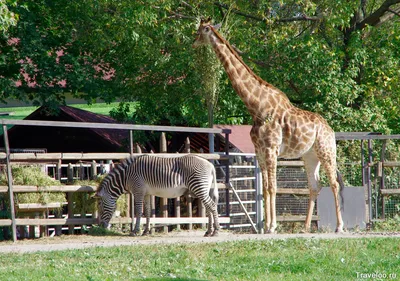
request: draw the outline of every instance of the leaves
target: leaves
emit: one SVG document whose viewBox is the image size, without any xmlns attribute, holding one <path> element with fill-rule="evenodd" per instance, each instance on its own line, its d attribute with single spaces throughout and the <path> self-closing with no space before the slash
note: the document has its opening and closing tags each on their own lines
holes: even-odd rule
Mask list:
<svg viewBox="0 0 400 281">
<path fill-rule="evenodd" d="M 399 59 L 400 55 L 399 17 L 385 18 L 384 24 L 354 28 L 377 10 L 384 1 L 375 4 L 368 1 L 366 7 L 359 1 L 248 1 L 234 2 L 158 0 L 146 1 L 44 1 L 32 1 L 16 5 L 14 1 L 6 1 L 8 13 L 13 13 L 18 21 L 16 26 L 9 25 L 7 31 L 13 42 L 5 38 L 0 39 L 0 99 L 14 98 L 33 101 L 37 105 L 55 106 L 64 102 L 66 92 L 85 99 L 90 103 L 98 99 L 108 101 L 136 102 L 134 111 L 122 105 L 114 113 L 125 122 L 201 126 L 207 125 L 207 102 L 211 100 L 205 96 L 203 90 L 213 84 L 218 95 L 215 106 L 215 123 L 242 124 L 251 122 L 248 112 L 234 91 L 224 71 L 215 70 L 219 63 L 212 52 L 204 61 L 191 47 L 200 16 L 211 16 L 215 22 L 228 26 L 225 34 L 230 42 L 242 51 L 245 62 L 262 78 L 285 92 L 296 106 L 319 113 L 338 131 L 379 131 L 387 133 L 399 133 L 400 75 Z M 394 1 L 390 8 L 396 11 L 400 6 Z M 219 75 L 218 79 L 211 83 Z"/>
</svg>

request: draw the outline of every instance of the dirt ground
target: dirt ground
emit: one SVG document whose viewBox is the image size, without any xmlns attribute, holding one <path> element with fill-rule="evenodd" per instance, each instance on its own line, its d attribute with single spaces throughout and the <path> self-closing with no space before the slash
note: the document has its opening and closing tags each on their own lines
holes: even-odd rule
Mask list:
<svg viewBox="0 0 400 281">
<path fill-rule="evenodd" d="M 0 253 L 23 253 L 45 251 L 51 251 L 73 249 L 82 249 L 92 247 L 105 247 L 129 245 L 144 245 L 184 243 L 207 243 L 246 240 L 286 239 L 291 238 L 318 239 L 360 238 L 385 237 L 396 237 L 400 238 L 400 232 L 394 233 L 369 233 L 365 232 L 357 233 L 347 232 L 339 234 L 331 233 L 316 233 L 294 234 L 242 234 L 226 231 L 221 231 L 218 237 L 203 237 L 204 231 L 176 231 L 166 234 L 156 234 L 151 236 L 141 237 L 119 236 L 99 236 L 77 235 L 68 235 L 57 237 L 48 237 L 37 239 L 27 239 L 18 241 L 14 243 L 10 241 L 0 242 Z"/>
</svg>

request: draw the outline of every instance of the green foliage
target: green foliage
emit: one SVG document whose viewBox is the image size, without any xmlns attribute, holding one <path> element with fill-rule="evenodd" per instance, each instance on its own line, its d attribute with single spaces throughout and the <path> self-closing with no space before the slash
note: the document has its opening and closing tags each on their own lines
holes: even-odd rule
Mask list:
<svg viewBox="0 0 400 281">
<path fill-rule="evenodd" d="M 67 92 L 93 103 L 97 97 L 109 103 L 118 99 L 124 102 L 136 102 L 135 111 L 122 104 L 113 114 L 125 122 L 180 125 L 205 126 L 208 121 L 206 107 L 210 100 L 203 94 L 209 82 L 218 94 L 214 115 L 215 123 L 244 124 L 251 122 L 248 112 L 233 90 L 225 73 L 219 78 L 214 69 L 218 64 L 212 54 L 205 56 L 191 48 L 200 16 L 211 16 L 216 23 L 221 22 L 229 26 L 225 33 L 231 43 L 243 52 L 244 61 L 264 79 L 284 91 L 296 106 L 319 113 L 338 131 L 378 131 L 384 133 L 399 133 L 400 67 L 398 58 L 400 54 L 399 19 L 388 11 L 377 21 L 369 20 L 385 1 L 229 1 L 181 1 L 175 0 L 125 1 L 26 1 L 20 2 L 3 0 L 0 4 L 19 19 L 15 26 L 7 26 L 10 38 L 19 38 L 18 42 L 12 44 L 4 38 L 0 39 L 0 99 L 14 98 L 34 101 L 35 105 L 43 104 L 50 107 L 63 102 Z M 400 3 L 393 3 L 388 8 L 398 12 Z M 361 25 L 365 19 L 370 25 Z M 22 84 L 16 88 L 16 81 Z"/>
<path fill-rule="evenodd" d="M 10 26 L 15 26 L 17 22 L 19 16 L 13 13 L 9 10 L 8 6 L 15 6 L 16 4 L 16 0 L 0 0 L 0 35 L 6 36 L 8 32 L 8 28 L 10 28 Z"/>
<path fill-rule="evenodd" d="M 374 223 L 373 226 L 373 231 L 382 232 L 396 232 L 400 231 L 400 215 L 396 214 L 393 218 L 389 218 L 381 222 L 379 221 Z M 397 210 L 398 213 L 400 210 Z"/>
<path fill-rule="evenodd" d="M 375 273 L 388 274 L 397 274 L 392 280 L 398 279 L 398 270 L 399 256 L 396 238 L 367 238 L 361 239 L 354 238 L 350 239 L 272 239 L 256 241 L 237 241 L 220 243 L 180 244 L 169 245 L 165 244 L 124 246 L 107 248 L 99 247 L 77 250 L 42 252 L 26 254 L 0 254 L 0 274 L 6 280 L 22 280 L 29 276 L 29 280 L 83 280 L 224 280 L 354 280 L 359 279 L 357 273 L 371 274 Z"/>
</svg>

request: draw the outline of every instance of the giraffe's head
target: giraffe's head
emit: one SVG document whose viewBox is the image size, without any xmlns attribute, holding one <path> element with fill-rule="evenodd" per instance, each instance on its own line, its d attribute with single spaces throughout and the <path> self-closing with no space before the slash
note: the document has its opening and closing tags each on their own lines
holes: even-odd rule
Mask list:
<svg viewBox="0 0 400 281">
<path fill-rule="evenodd" d="M 209 19 L 201 19 L 201 20 L 197 33 L 196 38 L 192 46 L 195 48 L 196 47 L 203 45 L 210 44 L 211 42 L 211 38 L 214 34 L 216 30 L 218 30 L 221 25 L 220 24 L 216 25 L 212 25 L 211 22 L 211 18 L 207 18 Z"/>
</svg>

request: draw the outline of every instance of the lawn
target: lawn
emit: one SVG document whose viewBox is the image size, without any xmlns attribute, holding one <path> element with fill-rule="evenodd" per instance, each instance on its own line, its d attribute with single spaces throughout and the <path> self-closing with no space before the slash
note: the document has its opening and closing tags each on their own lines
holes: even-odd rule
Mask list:
<svg viewBox="0 0 400 281">
<path fill-rule="evenodd" d="M 26 107 L 3 107 L 3 109 L 0 105 L 0 112 L 9 112 L 12 114 L 8 115 L 0 116 L 0 119 L 16 119 L 21 120 L 23 119 L 37 109 L 39 108 L 37 107 L 32 107 L 34 106 Z M 108 115 L 112 109 L 117 107 L 119 103 L 115 102 L 116 103 L 105 104 L 107 103 L 96 103 L 91 105 L 83 104 L 76 104 L 71 105 L 69 106 L 73 107 L 89 111 L 95 113 L 99 114 Z"/>
<path fill-rule="evenodd" d="M 293 239 L 253 241 L 242 241 L 200 244 L 156 245 L 145 245 L 105 248 L 91 248 L 80 250 L 74 250 L 25 254 L 0 254 L 0 280 L 190 280 L 321 280 L 400 280 L 400 245 L 398 239 L 390 238 L 335 239 L 331 240 L 292 238 Z"/>
</svg>

